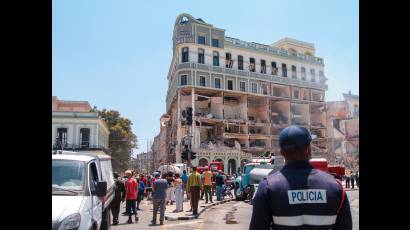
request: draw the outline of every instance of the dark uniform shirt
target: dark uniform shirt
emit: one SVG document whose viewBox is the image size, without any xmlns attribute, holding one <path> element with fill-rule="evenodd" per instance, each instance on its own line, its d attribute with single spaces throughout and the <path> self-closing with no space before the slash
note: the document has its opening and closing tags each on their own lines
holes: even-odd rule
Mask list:
<svg viewBox="0 0 410 230">
<path fill-rule="evenodd" d="M 125 197 L 126 193 L 125 188 L 123 181 L 116 179 L 115 180 L 115 193 L 114 198 L 112 202 L 114 202 L 116 204 L 120 204 L 121 200 L 121 199 L 125 199 Z"/>
<path fill-rule="evenodd" d="M 283 169 L 268 176 L 267 180 L 263 180 L 260 184 L 253 200 L 253 212 L 249 230 L 258 230 L 269 229 L 270 225 L 274 230 L 281 229 L 335 229 L 352 230 L 352 220 L 349 202 L 342 186 L 329 174 L 313 168 L 308 162 L 292 162 L 283 167 Z"/>
</svg>

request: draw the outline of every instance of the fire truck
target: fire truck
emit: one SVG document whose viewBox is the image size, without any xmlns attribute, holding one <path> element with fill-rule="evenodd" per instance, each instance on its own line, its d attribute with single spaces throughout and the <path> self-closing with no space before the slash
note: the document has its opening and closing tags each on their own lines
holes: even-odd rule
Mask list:
<svg viewBox="0 0 410 230">
<path fill-rule="evenodd" d="M 323 158 L 313 158 L 310 160 L 310 164 L 316 169 L 318 169 L 333 175 L 335 178 L 340 179 L 345 175 L 345 167 L 340 165 L 328 165 L 328 163 L 327 159 Z"/>
<path fill-rule="evenodd" d="M 217 161 L 211 161 L 209 165 L 203 166 L 201 166 L 197 167 L 197 172 L 201 173 L 206 170 L 211 170 L 209 171 L 218 172 L 216 171 L 220 170 L 224 171 L 224 166 L 223 162 Z"/>
</svg>

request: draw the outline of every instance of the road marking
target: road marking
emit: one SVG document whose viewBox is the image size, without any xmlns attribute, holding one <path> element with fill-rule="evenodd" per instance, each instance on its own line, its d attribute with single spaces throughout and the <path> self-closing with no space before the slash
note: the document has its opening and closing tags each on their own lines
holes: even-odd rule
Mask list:
<svg viewBox="0 0 410 230">
<path fill-rule="evenodd" d="M 171 227 L 183 225 L 185 225 L 197 223 L 202 223 L 200 226 L 201 228 L 204 222 L 205 221 L 201 220 L 199 221 L 195 221 L 183 223 L 173 224 L 168 225 L 167 223 L 167 225 L 163 225 L 164 228 L 164 226 Z"/>
</svg>

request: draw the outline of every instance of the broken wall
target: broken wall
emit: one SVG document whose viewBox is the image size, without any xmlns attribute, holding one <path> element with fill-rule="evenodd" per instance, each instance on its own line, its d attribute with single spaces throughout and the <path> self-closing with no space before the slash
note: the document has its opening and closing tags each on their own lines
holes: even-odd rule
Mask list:
<svg viewBox="0 0 410 230">
<path fill-rule="evenodd" d="M 277 124 L 289 124 L 290 116 L 290 102 L 288 101 L 271 101 L 271 119 L 272 123 Z"/>
<path fill-rule="evenodd" d="M 292 124 L 301 125 L 309 125 L 310 123 L 309 104 L 302 104 L 292 103 L 291 106 L 291 110 Z"/>
</svg>

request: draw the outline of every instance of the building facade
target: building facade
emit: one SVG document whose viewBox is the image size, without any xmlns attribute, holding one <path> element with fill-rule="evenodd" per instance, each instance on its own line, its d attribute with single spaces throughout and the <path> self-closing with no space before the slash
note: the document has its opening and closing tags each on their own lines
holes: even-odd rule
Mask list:
<svg viewBox="0 0 410 230">
<path fill-rule="evenodd" d="M 84 101 L 68 101 L 60 100 L 56 97 L 52 97 L 52 148 L 55 149 L 80 150 L 101 150 L 108 151 L 109 131 L 107 126 L 103 120 L 99 116 L 97 112 L 91 112 L 92 109 L 88 102 Z"/>
<path fill-rule="evenodd" d="M 358 154 L 359 152 L 359 95 L 352 95 L 350 90 L 348 94 L 343 94 L 344 101 L 337 101 L 327 102 L 327 113 L 326 111 L 327 119 L 327 134 L 329 142 L 329 151 L 337 156 L 342 158 L 347 155 Z"/>
<path fill-rule="evenodd" d="M 198 157 L 192 163 L 198 165 L 206 164 L 213 160 L 219 160 L 225 162 L 225 172 L 232 173 L 244 162 L 267 151 L 279 153 L 278 134 L 285 127 L 291 124 L 298 124 L 306 127 L 319 137 L 313 142 L 313 151 L 318 154 L 326 152 L 326 121 L 324 95 L 327 89 L 323 58 L 315 57 L 315 49 L 313 44 L 289 38 L 282 39 L 271 45 L 248 42 L 225 36 L 225 30 L 217 28 L 201 19 L 196 19 L 188 14 L 181 14 L 176 18 L 173 35 L 173 56 L 168 74 L 168 89 L 166 101 L 166 113 L 169 118 L 166 130 L 168 154 L 173 155 L 176 162 L 181 162 L 182 141 L 187 135 L 191 137 L 190 142 Z M 192 108 L 193 118 L 192 126 L 187 126 L 185 117 L 189 107 Z"/>
</svg>

